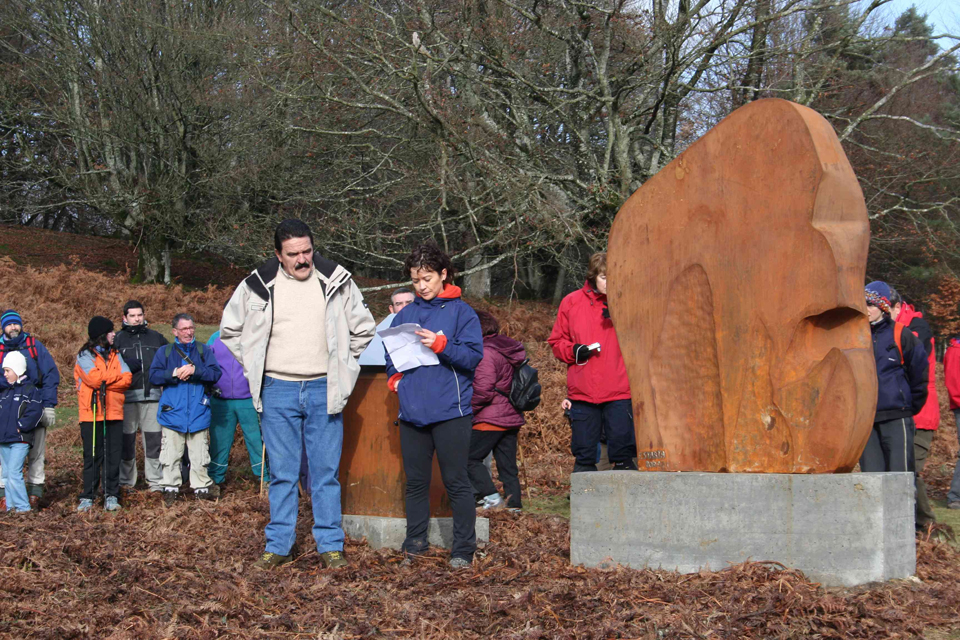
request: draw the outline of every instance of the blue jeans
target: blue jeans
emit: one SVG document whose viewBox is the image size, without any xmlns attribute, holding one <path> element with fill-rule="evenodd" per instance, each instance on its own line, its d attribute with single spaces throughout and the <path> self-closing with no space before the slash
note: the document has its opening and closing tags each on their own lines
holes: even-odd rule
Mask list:
<svg viewBox="0 0 960 640">
<path fill-rule="evenodd" d="M 338 476 L 343 440 L 343 425 L 342 414 L 328 415 L 327 410 L 327 378 L 298 382 L 265 377 L 262 393 L 263 410 L 261 420 L 261 428 L 270 463 L 269 503 L 271 519 L 265 529 L 266 551 L 282 555 L 289 555 L 295 541 L 299 498 L 298 493 L 302 451 L 306 452 L 309 470 L 314 521 L 313 532 L 318 552 L 343 551 L 344 535 L 341 525 L 341 495 Z"/>
<path fill-rule="evenodd" d="M 2 464 L 2 475 L 5 485 L 7 511 L 27 512 L 31 510 L 24 480 L 23 471 L 24 464 L 30 449 L 30 444 L 22 443 L 0 444 L 0 464 Z"/>
</svg>

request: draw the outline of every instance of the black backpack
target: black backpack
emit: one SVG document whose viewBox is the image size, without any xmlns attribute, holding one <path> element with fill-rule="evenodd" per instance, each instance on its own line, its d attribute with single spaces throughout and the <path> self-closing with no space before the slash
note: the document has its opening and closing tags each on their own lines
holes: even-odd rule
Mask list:
<svg viewBox="0 0 960 640">
<path fill-rule="evenodd" d="M 499 389 L 497 391 L 508 398 L 512 406 L 520 412 L 532 411 L 540 404 L 542 388 L 538 380 L 538 370 L 529 364 L 529 357 L 520 364 L 514 370 L 509 394 Z"/>
</svg>

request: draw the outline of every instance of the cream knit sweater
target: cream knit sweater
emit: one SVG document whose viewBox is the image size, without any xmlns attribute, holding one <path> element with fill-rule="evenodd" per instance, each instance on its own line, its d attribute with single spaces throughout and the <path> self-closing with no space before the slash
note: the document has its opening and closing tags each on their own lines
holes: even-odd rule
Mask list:
<svg viewBox="0 0 960 640">
<path fill-rule="evenodd" d="M 329 355 L 326 332 L 326 303 L 322 287 L 316 271 L 303 282 L 288 275 L 281 266 L 274 287 L 274 311 L 273 324 L 266 355 L 265 374 L 270 377 L 291 381 L 312 380 L 326 375 Z"/>
</svg>

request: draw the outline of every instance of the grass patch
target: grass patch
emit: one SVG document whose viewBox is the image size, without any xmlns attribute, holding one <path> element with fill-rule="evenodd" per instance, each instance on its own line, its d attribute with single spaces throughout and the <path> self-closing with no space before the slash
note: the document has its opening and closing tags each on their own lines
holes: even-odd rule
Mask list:
<svg viewBox="0 0 960 640">
<path fill-rule="evenodd" d="M 59 429 L 59 428 L 71 425 L 76 424 L 79 418 L 78 413 L 78 405 L 75 403 L 59 403 L 55 409 L 56 415 L 56 422 L 51 430 Z"/>
<path fill-rule="evenodd" d="M 570 519 L 570 501 L 568 495 L 555 495 L 553 496 L 535 496 L 531 498 L 525 498 L 523 501 L 523 510 L 528 513 L 536 515 L 557 515 L 567 519 Z"/>
<path fill-rule="evenodd" d="M 943 499 L 931 499 L 930 502 L 938 523 L 950 526 L 957 535 L 960 535 L 960 510 L 954 509 L 949 509 L 946 507 L 947 501 Z M 954 548 L 960 550 L 960 539 L 954 539 L 949 542 Z"/>
</svg>

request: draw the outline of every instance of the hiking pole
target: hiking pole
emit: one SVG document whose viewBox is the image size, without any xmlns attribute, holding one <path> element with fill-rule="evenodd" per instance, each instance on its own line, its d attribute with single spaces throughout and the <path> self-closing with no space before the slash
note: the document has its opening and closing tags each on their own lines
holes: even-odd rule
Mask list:
<svg viewBox="0 0 960 640">
<path fill-rule="evenodd" d="M 262 444 L 261 466 L 260 481 L 260 487 L 259 496 L 262 500 L 264 488 L 264 471 L 266 462 L 265 461 L 265 441 Z"/>
<path fill-rule="evenodd" d="M 103 431 L 102 448 L 103 454 L 101 463 L 102 469 L 102 489 L 105 501 L 107 497 L 106 489 L 107 467 L 107 448 L 108 450 L 107 433 L 106 402 L 106 383 L 101 381 L 100 396 L 104 405 L 102 413 L 103 421 Z"/>
<path fill-rule="evenodd" d="M 529 499 L 531 498 L 529 482 L 527 476 L 525 461 L 522 446 L 518 443 L 518 450 L 520 458 L 521 466 L 521 470 L 523 478 L 524 484 L 526 486 L 527 498 Z"/>
<path fill-rule="evenodd" d="M 94 389 L 91 395 L 91 406 L 93 414 L 93 421 L 91 427 L 92 440 L 91 453 L 91 457 L 93 462 L 95 468 L 96 458 L 95 454 L 96 450 L 96 429 L 97 423 L 98 391 Z"/>
</svg>

